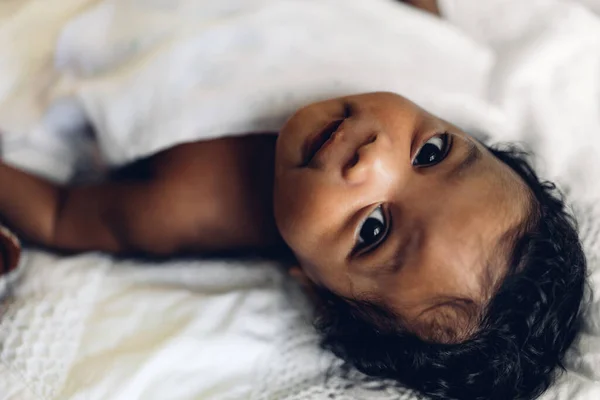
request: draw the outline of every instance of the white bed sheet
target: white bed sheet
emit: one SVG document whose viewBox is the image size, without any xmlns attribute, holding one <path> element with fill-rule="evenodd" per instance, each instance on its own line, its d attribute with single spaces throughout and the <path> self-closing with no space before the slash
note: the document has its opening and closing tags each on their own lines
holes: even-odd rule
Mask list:
<svg viewBox="0 0 600 400">
<path fill-rule="evenodd" d="M 0 3 L 0 121 L 8 161 L 59 180 L 67 179 L 77 158 L 72 146 L 85 123 L 93 123 L 108 161 L 118 165 L 179 142 L 239 132 L 277 129 L 292 109 L 310 100 L 359 91 L 385 89 L 401 92 L 468 129 L 487 131 L 494 139 L 527 141 L 540 155 L 539 168 L 568 189 L 579 217 L 590 262 L 592 287 L 600 287 L 598 268 L 600 226 L 598 144 L 600 97 L 600 20 L 591 10 L 597 3 L 578 4 L 566 1 L 442 0 L 442 10 L 458 28 L 384 0 L 306 1 L 271 0 L 207 2 L 198 0 L 48 0 L 44 2 L 5 0 Z M 259 399 L 360 398 L 371 399 L 414 398 L 410 392 L 389 386 L 350 382 L 339 376 L 323 377 L 335 359 L 317 349 L 317 338 L 308 323 L 310 312 L 297 287 L 273 264 L 195 260 L 155 264 L 138 261 L 121 261 L 95 254 L 63 258 L 40 252 L 28 252 L 0 326 L 0 399 Z M 543 397 L 547 399 L 595 399 L 600 397 L 600 304 L 595 297 L 587 310 L 584 331 L 568 358 L 569 372 Z M 301 34 L 308 21 L 318 35 Z"/>
</svg>

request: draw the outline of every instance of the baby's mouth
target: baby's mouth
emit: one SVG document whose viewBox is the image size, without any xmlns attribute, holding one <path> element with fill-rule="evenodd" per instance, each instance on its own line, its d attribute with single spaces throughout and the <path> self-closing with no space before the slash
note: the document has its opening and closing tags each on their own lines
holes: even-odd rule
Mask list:
<svg viewBox="0 0 600 400">
<path fill-rule="evenodd" d="M 326 125 L 324 129 L 311 138 L 307 140 L 304 146 L 303 153 L 303 160 L 302 167 L 308 166 L 317 154 L 327 143 L 331 138 L 335 132 L 339 129 L 340 125 L 344 122 L 344 119 L 339 119 L 331 122 Z"/>
</svg>

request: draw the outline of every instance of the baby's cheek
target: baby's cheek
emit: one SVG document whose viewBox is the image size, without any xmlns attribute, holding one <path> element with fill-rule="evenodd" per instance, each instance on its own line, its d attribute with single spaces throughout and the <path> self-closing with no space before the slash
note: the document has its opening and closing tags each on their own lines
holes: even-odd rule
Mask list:
<svg viewBox="0 0 600 400">
<path fill-rule="evenodd" d="M 289 201 L 281 205 L 276 219 L 278 228 L 283 239 L 296 255 L 301 255 L 310 254 L 313 246 L 314 246 L 313 239 L 315 235 L 311 225 L 311 214 L 309 209 L 300 202 Z"/>
<path fill-rule="evenodd" d="M 274 205 L 275 219 L 279 230 L 283 238 L 293 250 L 308 236 L 314 233 L 313 229 L 315 225 L 314 216 L 315 206 L 314 191 L 308 178 L 301 173 L 297 173 L 294 171 L 290 171 L 278 180 L 275 189 Z"/>
<path fill-rule="evenodd" d="M 320 200 L 316 193 L 306 192 L 300 192 L 289 197 L 286 202 L 281 204 L 277 219 L 278 227 L 283 238 L 294 252 L 302 255 L 309 256 L 321 253 L 330 250 L 330 247 L 335 245 L 337 220 L 335 210 L 331 208 L 328 199 Z"/>
</svg>

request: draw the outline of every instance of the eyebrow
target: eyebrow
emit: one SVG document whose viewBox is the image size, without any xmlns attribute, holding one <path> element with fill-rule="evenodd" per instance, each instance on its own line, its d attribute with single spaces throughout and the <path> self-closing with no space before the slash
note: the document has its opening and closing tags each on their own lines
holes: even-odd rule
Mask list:
<svg viewBox="0 0 600 400">
<path fill-rule="evenodd" d="M 457 179 L 476 164 L 482 157 L 482 153 L 478 146 L 473 142 L 469 139 L 469 148 L 466 155 L 461 162 L 455 165 L 448 173 L 448 177 L 453 179 Z"/>
<path fill-rule="evenodd" d="M 408 255 L 410 251 L 414 248 L 419 246 L 420 236 L 411 234 L 412 235 L 407 235 L 407 237 L 399 243 L 397 245 L 391 257 L 385 261 L 382 265 L 378 267 L 378 270 L 386 274 L 392 274 L 400 270 L 404 265 L 406 261 Z"/>
</svg>

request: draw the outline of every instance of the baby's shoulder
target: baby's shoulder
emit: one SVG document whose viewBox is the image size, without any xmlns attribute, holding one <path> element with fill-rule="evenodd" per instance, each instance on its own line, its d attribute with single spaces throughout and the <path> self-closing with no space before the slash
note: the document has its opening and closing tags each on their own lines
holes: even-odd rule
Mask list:
<svg viewBox="0 0 600 400">
<path fill-rule="evenodd" d="M 279 239 L 273 219 L 272 203 L 275 147 L 275 135 L 249 135 L 232 137 L 182 144 L 157 154 L 149 160 L 154 176 L 155 188 L 170 205 L 170 218 L 183 221 L 186 226 L 204 231 L 221 232 L 227 239 L 212 247 L 226 248 L 249 247 L 254 248 L 273 243 Z"/>
<path fill-rule="evenodd" d="M 256 172 L 273 163 L 274 161 L 276 134 L 253 134 L 251 135 L 242 135 L 230 136 L 181 144 L 160 152 L 148 160 L 156 174 L 162 176 L 167 175 L 171 178 L 178 179 L 184 177 L 208 177 L 223 174 L 230 181 L 240 175 Z"/>
</svg>

